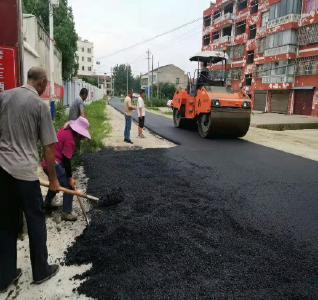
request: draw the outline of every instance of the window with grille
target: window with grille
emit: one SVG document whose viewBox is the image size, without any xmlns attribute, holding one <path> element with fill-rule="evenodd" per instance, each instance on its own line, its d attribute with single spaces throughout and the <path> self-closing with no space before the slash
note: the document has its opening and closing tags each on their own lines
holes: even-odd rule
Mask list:
<svg viewBox="0 0 318 300">
<path fill-rule="evenodd" d="M 246 32 L 246 20 L 244 20 L 242 21 L 237 23 L 236 26 L 236 34 L 238 35 L 242 34 Z"/>
<path fill-rule="evenodd" d="M 250 51 L 248 51 L 247 54 L 247 64 L 252 64 L 254 61 L 254 50 Z"/>
<path fill-rule="evenodd" d="M 318 42 L 318 23 L 316 23 L 309 25 L 301 27 L 300 26 L 298 38 L 299 45 L 304 45 Z"/>
<path fill-rule="evenodd" d="M 293 75 L 295 72 L 295 61 L 293 60 L 279 60 L 281 61 L 276 61 L 264 64 L 264 68 L 263 73 L 264 71 L 264 76 L 283 75 Z"/>
<path fill-rule="evenodd" d="M 85 52 L 85 50 L 86 49 L 82 48 L 82 52 Z"/>
<path fill-rule="evenodd" d="M 265 11 L 267 12 L 263 12 L 262 15 L 262 27 L 268 26 L 267 25 L 267 24 L 269 20 L 269 11 Z"/>
<path fill-rule="evenodd" d="M 283 0 L 279 2 L 270 6 L 270 11 L 269 20 L 273 20 L 281 17 L 287 15 L 294 13 L 295 14 L 301 14 L 301 12 L 302 0 Z"/>
<path fill-rule="evenodd" d="M 85 71 L 85 67 L 83 65 L 82 67 L 82 71 Z"/>
<path fill-rule="evenodd" d="M 231 3 L 227 5 L 224 9 L 224 14 L 231 13 L 233 13 L 234 5 L 235 4 Z"/>
<path fill-rule="evenodd" d="M 213 40 L 215 40 L 219 39 L 219 31 L 215 31 L 217 32 L 213 32 L 212 37 L 213 35 Z"/>
<path fill-rule="evenodd" d="M 88 71 L 92 71 L 92 68 L 90 67 L 88 67 Z"/>
<path fill-rule="evenodd" d="M 251 14 L 254 14 L 258 12 L 258 0 L 255 0 L 251 2 Z"/>
<path fill-rule="evenodd" d="M 89 53 L 91 53 L 91 48 L 88 48 L 87 51 Z"/>
<path fill-rule="evenodd" d="M 247 8 L 247 0 L 238 0 L 238 11 L 241 11 Z"/>
<path fill-rule="evenodd" d="M 251 86 L 252 84 L 252 78 L 253 78 L 252 74 L 248 74 L 246 75 L 245 76 L 245 85 L 247 86 Z"/>
<path fill-rule="evenodd" d="M 207 16 L 205 16 L 204 19 L 204 27 L 209 27 L 211 24 L 211 15 Z"/>
<path fill-rule="evenodd" d="M 231 79 L 234 80 L 241 80 L 243 68 L 239 67 L 235 68 L 232 68 L 231 71 Z"/>
<path fill-rule="evenodd" d="M 214 20 L 220 17 L 221 16 L 221 12 L 219 11 L 215 11 L 213 14 L 213 18 Z"/>
<path fill-rule="evenodd" d="M 227 27 L 223 28 L 223 36 L 231 36 L 232 34 L 232 26 Z"/>
<path fill-rule="evenodd" d="M 317 70 L 318 66 L 318 56 L 314 56 L 310 57 L 306 57 L 300 58 L 296 60 L 296 75 L 300 76 L 303 75 L 316 75 L 318 74 Z"/>
<path fill-rule="evenodd" d="M 92 60 L 89 56 L 87 59 L 88 62 L 91 62 Z"/>
<path fill-rule="evenodd" d="M 272 34 L 267 36 L 266 39 L 266 49 L 268 49 L 275 48 L 287 45 L 297 45 L 297 30 L 295 29 L 290 29 L 283 31 Z"/>
<path fill-rule="evenodd" d="M 204 43 L 203 41 L 204 46 L 206 46 L 210 44 L 210 35 L 205 35 L 204 38 Z"/>
<path fill-rule="evenodd" d="M 249 27 L 249 39 L 255 39 L 256 35 L 256 24 L 252 25 Z"/>
</svg>

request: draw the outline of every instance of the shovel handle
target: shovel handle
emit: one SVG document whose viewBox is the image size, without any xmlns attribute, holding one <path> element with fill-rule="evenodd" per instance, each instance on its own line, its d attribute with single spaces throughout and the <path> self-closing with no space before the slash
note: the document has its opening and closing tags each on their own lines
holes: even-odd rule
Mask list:
<svg viewBox="0 0 318 300">
<path fill-rule="evenodd" d="M 86 198 L 86 199 L 98 202 L 99 200 L 100 199 L 89 195 L 86 195 L 77 191 L 71 190 L 61 187 L 58 190 L 58 191 L 74 195 L 79 197 Z M 40 185 L 45 187 L 49 188 L 49 183 L 47 182 L 40 181 Z"/>
</svg>

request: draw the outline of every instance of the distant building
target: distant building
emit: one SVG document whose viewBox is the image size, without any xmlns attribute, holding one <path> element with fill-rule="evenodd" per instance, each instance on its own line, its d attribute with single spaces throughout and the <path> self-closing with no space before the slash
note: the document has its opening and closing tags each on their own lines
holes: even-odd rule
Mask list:
<svg viewBox="0 0 318 300">
<path fill-rule="evenodd" d="M 228 67 L 228 79 L 233 89 L 238 90 L 242 87 L 248 92 L 252 100 L 254 110 L 292 114 L 318 116 L 318 0 L 215 0 L 215 4 L 211 4 L 209 8 L 204 11 L 203 16 L 202 51 L 213 50 L 222 51 L 225 47 L 230 59 Z M 215 75 L 221 72 L 222 65 L 214 65 L 212 69 Z"/>
<path fill-rule="evenodd" d="M 105 95 L 110 96 L 113 94 L 112 81 L 111 76 L 100 75 L 99 77 L 100 83 L 100 85 L 103 85 L 103 87 Z"/>
<path fill-rule="evenodd" d="M 182 89 L 186 89 L 188 84 L 188 78 L 184 71 L 181 69 L 172 64 L 171 64 L 157 68 L 153 70 L 153 81 L 152 78 L 152 70 L 150 73 L 150 83 L 148 86 L 148 73 L 142 75 L 141 78 L 141 88 L 144 89 L 153 83 L 154 84 L 162 83 L 166 83 L 166 82 L 174 84 Z"/>
<path fill-rule="evenodd" d="M 90 76 L 94 74 L 94 47 L 93 43 L 92 43 L 87 40 L 83 40 L 80 36 L 77 43 L 78 50 L 77 51 L 77 56 L 79 64 L 78 75 L 83 75 Z"/>
</svg>

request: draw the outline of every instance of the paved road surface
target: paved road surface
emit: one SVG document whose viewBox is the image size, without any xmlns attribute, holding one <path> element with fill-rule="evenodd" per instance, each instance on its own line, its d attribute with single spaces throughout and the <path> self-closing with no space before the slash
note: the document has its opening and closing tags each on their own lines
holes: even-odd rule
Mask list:
<svg viewBox="0 0 318 300">
<path fill-rule="evenodd" d="M 207 166 L 212 168 L 215 176 L 199 180 L 205 180 L 207 185 L 211 181 L 219 187 L 227 191 L 229 196 L 234 195 L 242 200 L 242 216 L 237 216 L 243 218 L 264 232 L 282 234 L 287 235 L 313 249 L 318 250 L 318 163 L 296 156 L 238 139 L 207 140 L 200 137 L 196 131 L 186 130 L 174 128 L 172 121 L 163 116 L 147 113 L 146 118 L 146 127 L 165 138 L 177 143 L 180 145 L 170 150 L 171 159 L 184 159 L 201 166 L 203 175 Z M 111 99 L 111 105 L 122 112 L 123 106 L 119 99 Z M 135 111 L 134 118 L 138 119 Z"/>
</svg>

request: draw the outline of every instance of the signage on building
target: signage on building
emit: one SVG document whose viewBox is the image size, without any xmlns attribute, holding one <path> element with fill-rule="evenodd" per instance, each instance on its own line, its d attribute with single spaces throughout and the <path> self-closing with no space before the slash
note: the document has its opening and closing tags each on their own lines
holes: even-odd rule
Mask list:
<svg viewBox="0 0 318 300">
<path fill-rule="evenodd" d="M 316 89 L 316 93 L 315 91 L 313 102 L 312 109 L 315 109 L 315 105 L 318 105 L 318 89 Z"/>
<path fill-rule="evenodd" d="M 63 98 L 64 94 L 64 90 L 63 87 L 57 84 L 54 84 L 54 92 L 56 99 L 60 99 Z M 50 98 L 50 82 L 49 80 L 46 89 L 42 95 L 41 94 L 41 98 L 45 100 L 49 100 Z"/>
<path fill-rule="evenodd" d="M 16 63 L 17 59 L 17 51 L 15 47 L 0 46 L 0 92 L 7 90 L 13 89 L 13 88 L 17 87 L 18 83 L 17 82 L 17 67 Z"/>
</svg>

